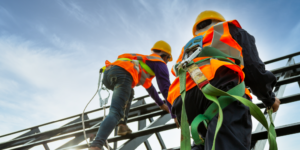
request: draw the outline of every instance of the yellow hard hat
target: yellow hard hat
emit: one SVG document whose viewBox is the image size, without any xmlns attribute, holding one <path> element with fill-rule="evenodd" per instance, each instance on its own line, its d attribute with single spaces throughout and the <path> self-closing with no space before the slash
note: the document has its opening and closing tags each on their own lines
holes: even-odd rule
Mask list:
<svg viewBox="0 0 300 150">
<path fill-rule="evenodd" d="M 197 29 L 196 29 L 198 24 L 201 22 L 205 20 L 212 19 L 222 21 L 222 22 L 225 21 L 225 18 L 219 13 L 215 11 L 210 10 L 206 10 L 206 11 L 201 12 L 196 19 L 195 23 L 193 27 L 193 34 L 195 37 L 195 33 Z"/>
<path fill-rule="evenodd" d="M 169 61 L 172 61 L 173 60 L 171 52 L 171 48 L 169 44 L 166 42 L 162 40 L 161 40 L 159 41 L 158 41 L 155 43 L 151 49 L 152 50 L 160 50 L 164 52 L 165 52 L 171 56 L 169 57 L 171 57 Z"/>
</svg>

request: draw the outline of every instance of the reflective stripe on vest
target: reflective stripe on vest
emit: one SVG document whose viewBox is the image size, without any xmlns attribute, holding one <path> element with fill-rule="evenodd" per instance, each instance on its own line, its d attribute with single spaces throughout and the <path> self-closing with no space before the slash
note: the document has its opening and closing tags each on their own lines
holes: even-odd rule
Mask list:
<svg viewBox="0 0 300 150">
<path fill-rule="evenodd" d="M 152 83 L 151 82 L 155 75 L 155 74 L 151 69 L 145 62 L 148 61 L 157 61 L 165 63 L 162 58 L 158 55 L 154 54 L 149 55 L 135 54 L 131 54 L 127 53 L 119 56 L 117 61 L 111 64 L 113 65 L 117 65 L 123 68 L 131 74 L 134 81 L 132 87 L 136 86 L 141 85 L 146 88 L 146 89 L 150 87 Z M 136 66 L 136 62 L 133 61 L 137 61 L 138 62 L 138 66 Z"/>
<path fill-rule="evenodd" d="M 214 26 L 213 25 L 214 30 L 213 37 L 210 47 L 213 47 L 221 51 L 222 52 L 231 56 L 238 59 L 240 62 L 239 66 L 243 69 L 244 64 L 242 54 L 242 49 L 238 43 L 232 38 L 229 31 L 228 22 L 224 22 L 226 23 L 220 23 Z"/>
<path fill-rule="evenodd" d="M 182 61 L 185 50 L 196 44 L 191 44 L 191 41 L 199 42 L 199 36 L 204 36 L 201 44 L 202 44 L 204 48 L 207 47 L 217 48 L 220 53 L 228 59 L 238 64 L 239 65 L 232 64 L 231 62 L 222 60 L 214 59 L 209 59 L 198 64 L 197 62 L 207 58 L 211 58 L 212 56 L 205 54 L 201 51 L 198 57 L 193 60 L 199 67 L 208 80 L 212 80 L 218 68 L 222 66 L 225 66 L 233 70 L 238 73 L 241 79 L 241 83 L 244 79 L 244 74 L 242 70 L 244 67 L 244 65 L 241 46 L 234 40 L 230 34 L 228 24 L 231 23 L 237 27 L 241 28 L 239 24 L 236 20 L 232 20 L 234 21 L 222 22 L 217 24 L 213 26 L 205 32 L 203 32 L 194 37 L 192 40 L 188 42 L 187 46 L 184 47 L 176 63 Z M 177 97 L 180 96 L 179 81 L 178 76 L 170 86 L 169 90 L 168 101 L 172 104 Z M 186 79 L 186 89 L 187 91 L 196 86 L 193 80 L 191 79 L 189 74 L 187 74 Z M 177 76 L 173 67 L 171 72 Z M 247 95 L 251 97 L 251 95 L 248 95 L 247 91 Z"/>
<path fill-rule="evenodd" d="M 141 76 L 139 82 L 136 86 L 140 85 L 144 85 L 147 79 L 148 78 L 152 78 L 156 75 L 155 74 L 150 67 L 141 60 L 136 60 L 139 62 L 139 66 L 138 67 L 143 69 L 144 70 L 146 71 L 141 71 Z M 117 60 L 126 61 L 133 61 L 135 60 L 128 59 L 130 58 L 120 58 Z"/>
</svg>

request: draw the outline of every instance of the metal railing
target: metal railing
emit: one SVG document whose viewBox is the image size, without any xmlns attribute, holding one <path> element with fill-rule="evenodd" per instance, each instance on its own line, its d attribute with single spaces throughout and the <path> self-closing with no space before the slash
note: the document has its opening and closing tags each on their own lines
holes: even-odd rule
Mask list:
<svg viewBox="0 0 300 150">
<path fill-rule="evenodd" d="M 42 124 L 0 136 L 2 138 L 27 131 L 26 133 L 5 142 L 0 143 L 0 149 L 21 149 L 23 150 L 28 149 L 42 144 L 45 150 L 49 150 L 48 143 L 51 142 L 74 137 L 76 137 L 56 149 L 82 149 L 87 148 L 87 144 L 77 145 L 85 140 L 84 139 L 82 131 L 81 114 L 77 114 L 72 116 Z M 176 128 L 175 123 L 165 124 L 171 119 L 170 115 L 163 111 L 154 103 L 146 104 L 144 99 L 148 97 L 148 95 L 133 99 L 134 102 L 131 107 L 128 118 L 128 122 L 138 122 L 138 131 L 125 136 L 116 136 L 117 130 L 116 128 L 114 132 L 115 136 L 108 139 L 108 142 L 114 142 L 114 145 L 112 149 L 125 150 L 137 148 L 140 144 L 144 143 L 147 150 L 151 150 L 152 149 L 148 139 L 151 135 L 155 134 L 157 139 L 160 143 L 161 149 L 167 149 L 167 148 L 159 132 Z M 272 70 L 271 71 L 277 77 L 278 81 L 274 89 L 276 96 L 281 100 L 281 104 L 286 104 L 300 100 L 300 93 L 293 95 L 282 97 L 287 84 L 297 82 L 300 84 L 300 63 L 296 64 L 293 57 L 300 55 L 300 52 L 299 52 L 288 55 L 267 61 L 264 64 L 268 64 L 288 59 L 286 66 Z M 98 128 L 104 118 L 102 117 L 91 119 L 90 120 L 88 115 L 95 112 L 103 110 L 103 108 L 99 108 L 91 111 L 85 112 L 84 116 L 87 135 L 91 142 L 97 132 Z M 256 128 L 255 132 L 252 133 L 252 149 L 259 150 L 263 150 L 265 146 L 267 137 L 267 133 L 263 127 L 259 124 Z M 276 127 L 277 136 L 279 137 L 300 132 L 300 122 Z M 74 120 L 58 128 L 42 132 L 39 131 L 41 127 L 59 122 L 65 121 L 70 119 Z M 117 141 L 128 139 L 128 141 L 118 147 Z M 260 108 L 264 108 L 263 103 L 256 103 Z M 146 119 L 149 119 L 150 125 L 146 126 Z M 158 119 L 154 120 L 154 116 L 160 116 Z M 276 116 L 276 112 L 273 115 L 274 121 Z M 267 115 L 266 111 L 264 115 Z M 179 149 L 179 147 L 173 149 Z"/>
</svg>

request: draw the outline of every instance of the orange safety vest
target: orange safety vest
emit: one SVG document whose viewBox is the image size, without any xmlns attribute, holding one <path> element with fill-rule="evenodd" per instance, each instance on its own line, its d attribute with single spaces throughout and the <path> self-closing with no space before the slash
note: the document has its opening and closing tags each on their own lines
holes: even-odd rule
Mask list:
<svg viewBox="0 0 300 150">
<path fill-rule="evenodd" d="M 162 62 L 165 64 L 166 64 L 160 56 L 156 54 L 147 55 L 137 54 L 132 54 L 126 53 L 121 55 L 120 56 L 119 54 L 118 59 L 123 58 L 127 58 L 131 60 L 118 60 L 112 63 L 106 60 L 106 64 L 107 68 L 109 65 L 116 65 L 123 68 L 124 69 L 131 74 L 131 75 L 133 79 L 132 88 L 136 86 L 141 85 L 145 88 L 147 89 L 151 86 L 152 82 L 152 80 L 155 76 L 151 75 L 138 63 L 131 61 L 132 60 L 140 60 L 146 63 L 146 61 L 155 61 Z"/>
<path fill-rule="evenodd" d="M 245 76 L 242 70 L 244 67 L 243 61 L 242 48 L 232 37 L 229 31 L 228 24 L 232 24 L 239 28 L 242 28 L 237 20 L 231 20 L 233 21 L 222 22 L 215 25 L 208 29 L 207 31 L 200 33 L 193 38 L 195 38 L 198 36 L 203 36 L 202 43 L 203 48 L 207 46 L 213 47 L 228 55 L 240 60 L 240 65 L 238 65 L 216 59 L 209 59 L 206 61 L 202 62 L 198 65 L 200 69 L 204 75 L 209 81 L 213 79 L 218 68 L 225 66 L 235 71 L 239 75 L 241 83 L 244 80 Z M 167 100 L 172 104 L 177 97 L 180 96 L 180 88 L 179 77 L 177 77 L 170 86 Z M 191 78 L 189 72 L 186 75 L 186 92 L 196 86 L 195 82 Z M 181 62 L 184 54 L 184 49 L 183 47 L 181 53 L 176 63 Z M 192 61 L 196 62 L 210 57 L 197 57 Z M 250 91 L 246 87 L 245 92 L 251 99 Z M 174 76 L 176 76 L 173 67 L 171 71 Z M 231 58 L 227 58 L 234 62 L 235 60 Z"/>
</svg>

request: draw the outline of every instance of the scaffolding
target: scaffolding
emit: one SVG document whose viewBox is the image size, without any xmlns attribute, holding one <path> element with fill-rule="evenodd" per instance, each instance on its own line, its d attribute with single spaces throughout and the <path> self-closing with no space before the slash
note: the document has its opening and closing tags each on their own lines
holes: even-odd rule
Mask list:
<svg viewBox="0 0 300 150">
<path fill-rule="evenodd" d="M 144 96 L 133 99 L 133 103 L 128 116 L 128 123 L 133 122 L 138 122 L 138 131 L 125 136 L 117 136 L 117 128 L 115 128 L 114 133 L 115 136 L 108 139 L 108 143 L 113 143 L 113 147 L 109 147 L 114 150 L 131 150 L 135 149 L 140 145 L 144 143 L 147 150 L 152 150 L 151 146 L 148 140 L 149 136 L 155 135 L 160 145 L 162 150 L 179 150 L 179 147 L 171 148 L 167 148 L 161 135 L 160 132 L 176 128 L 175 123 L 165 124 L 171 120 L 171 116 L 165 112 L 159 109 L 159 107 L 154 103 L 146 103 L 145 100 L 149 95 Z M 26 150 L 42 144 L 45 150 L 50 150 L 48 143 L 74 137 L 76 137 L 57 148 L 57 150 L 78 149 L 83 149 L 87 148 L 87 144 L 78 145 L 85 140 L 82 130 L 81 114 L 77 114 L 72 116 L 42 124 L 0 136 L 2 138 L 27 131 L 29 131 L 21 135 L 5 142 L 0 143 L 0 149 Z M 300 55 L 300 51 L 295 53 L 291 54 L 264 62 L 265 64 L 269 64 L 281 61 L 287 59 L 286 66 L 272 70 L 271 71 L 276 77 L 278 81 L 274 89 L 275 95 L 281 100 L 281 104 L 286 104 L 300 100 L 300 93 L 284 97 L 283 96 L 287 84 L 298 82 L 300 88 L 300 63 L 295 63 L 294 57 Z M 103 110 L 103 108 L 99 108 L 91 111 L 85 112 L 84 117 L 87 136 L 91 142 L 93 140 L 103 119 L 103 116 L 89 120 L 89 114 Z M 263 150 L 266 144 L 267 132 L 261 124 L 258 124 L 255 131 L 252 134 L 251 148 L 254 150 Z M 276 127 L 277 137 L 298 133 L 300 132 L 300 122 L 296 123 L 290 124 Z M 74 120 L 58 128 L 42 132 L 40 130 L 41 127 L 59 122 L 65 121 L 70 119 Z M 257 103 L 257 106 L 264 110 L 264 103 Z M 118 146 L 118 140 L 128 140 L 123 144 Z M 275 119 L 277 113 L 273 113 L 273 119 Z M 149 126 L 146 124 L 147 118 L 150 122 Z M 268 117 L 266 111 L 264 113 L 267 119 Z M 156 116 L 160 116 L 156 119 L 152 118 Z"/>
</svg>

